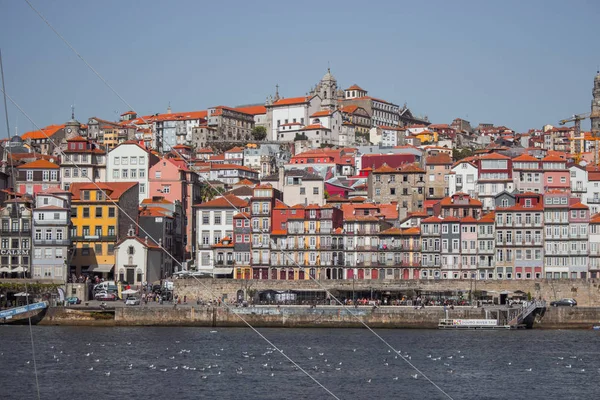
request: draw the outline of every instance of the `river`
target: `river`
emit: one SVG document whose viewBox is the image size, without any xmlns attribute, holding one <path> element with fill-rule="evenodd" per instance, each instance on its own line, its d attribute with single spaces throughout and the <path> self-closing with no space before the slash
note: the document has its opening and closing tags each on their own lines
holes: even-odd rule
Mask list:
<svg viewBox="0 0 600 400">
<path fill-rule="evenodd" d="M 332 397 L 249 329 L 171 328 L 133 327 L 129 328 L 47 327 L 33 326 L 41 399 L 87 399 L 91 400 L 116 399 L 327 399 Z M 600 397 L 600 332 L 578 330 L 474 331 L 401 330 L 377 330 L 378 334 L 410 358 L 410 362 L 454 399 L 591 399 Z M 340 399 L 442 399 L 447 398 L 404 360 L 392 352 L 373 334 L 364 329 L 259 329 L 263 334 Z M 25 326 L 0 326 L 0 398 L 14 400 L 37 398 L 29 329 Z"/>
</svg>

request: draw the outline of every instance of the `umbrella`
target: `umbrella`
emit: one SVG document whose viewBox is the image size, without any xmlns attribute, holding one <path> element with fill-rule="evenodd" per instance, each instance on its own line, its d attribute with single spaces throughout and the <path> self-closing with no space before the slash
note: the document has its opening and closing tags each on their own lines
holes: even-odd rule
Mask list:
<svg viewBox="0 0 600 400">
<path fill-rule="evenodd" d="M 11 269 L 7 267 L 0 267 L 0 273 L 5 272 L 11 272 Z"/>
<path fill-rule="evenodd" d="M 520 290 L 516 290 L 515 292 L 514 290 L 514 294 L 525 294 L 525 292 Z"/>
<path fill-rule="evenodd" d="M 137 290 L 129 289 L 122 291 L 122 294 L 125 295 L 129 295 L 134 294 L 138 292 Z"/>
<path fill-rule="evenodd" d="M 15 268 L 10 272 L 15 273 L 22 273 L 26 271 L 27 270 L 23 267 L 17 267 Z"/>
<path fill-rule="evenodd" d="M 18 297 L 23 297 L 28 296 L 31 294 L 23 292 L 20 292 L 16 294 L 13 296 Z"/>
</svg>

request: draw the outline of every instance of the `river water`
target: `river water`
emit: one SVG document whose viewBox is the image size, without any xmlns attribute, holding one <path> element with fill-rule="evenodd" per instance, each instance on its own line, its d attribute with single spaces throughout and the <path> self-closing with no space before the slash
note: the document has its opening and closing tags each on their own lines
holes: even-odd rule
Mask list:
<svg viewBox="0 0 600 400">
<path fill-rule="evenodd" d="M 33 326 L 41 399 L 164 399 L 173 400 L 202 399 L 327 399 L 332 397 L 249 329 L 169 328 L 140 327 L 124 328 L 48 327 Z M 455 399 L 595 399 L 600 397 L 600 332 L 558 330 L 492 331 L 379 330 L 378 334 L 409 358 L 411 363 Z M 445 399 L 444 395 L 371 333 L 364 329 L 259 329 L 263 334 L 340 399 Z M 25 326 L 0 326 L 0 399 L 37 399 L 29 329 Z"/>
</svg>

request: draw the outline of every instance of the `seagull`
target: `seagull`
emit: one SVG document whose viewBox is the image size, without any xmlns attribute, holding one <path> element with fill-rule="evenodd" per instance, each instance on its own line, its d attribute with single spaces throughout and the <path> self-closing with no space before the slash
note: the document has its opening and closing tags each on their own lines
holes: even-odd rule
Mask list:
<svg viewBox="0 0 600 400">
<path fill-rule="evenodd" d="M 512 365 L 512 362 L 509 362 L 508 364 L 509 366 Z"/>
<path fill-rule="evenodd" d="M 97 362 L 101 362 L 100 361 L 99 359 L 97 359 L 93 361 Z"/>
<path fill-rule="evenodd" d="M 307 347 L 308 350 L 311 350 L 313 348 L 311 347 Z"/>
<path fill-rule="evenodd" d="M 127 342 L 127 345 L 131 345 L 131 342 Z"/>
<path fill-rule="evenodd" d="M 394 377 L 393 380 L 397 380 L 400 378 L 398 377 Z"/>
<path fill-rule="evenodd" d="M 176 366 L 172 367 L 173 370 L 177 370 L 178 368 L 178 366 Z"/>
<path fill-rule="evenodd" d="M 428 357 L 426 358 L 432 358 L 432 355 L 430 354 L 426 356 Z"/>
<path fill-rule="evenodd" d="M 368 379 L 367 382 L 370 383 L 371 383 L 371 379 Z"/>
<path fill-rule="evenodd" d="M 571 364 L 567 365 L 566 364 L 566 368 L 572 368 Z"/>
<path fill-rule="evenodd" d="M 165 372 L 167 371 L 166 367 L 165 369 L 160 369 L 160 371 Z"/>
<path fill-rule="evenodd" d="M 559 360 L 563 360 L 565 358 L 563 357 L 558 357 Z"/>
<path fill-rule="evenodd" d="M 92 371 L 94 370 L 94 367 L 91 367 L 87 370 Z"/>
<path fill-rule="evenodd" d="M 149 364 L 149 368 L 154 368 L 155 367 L 154 364 L 151 364 L 150 366 Z"/>
<path fill-rule="evenodd" d="M 30 361 L 27 361 L 26 364 L 30 364 Z"/>
<path fill-rule="evenodd" d="M 273 377 L 274 375 L 274 373 L 270 373 L 272 374 L 269 376 Z"/>
<path fill-rule="evenodd" d="M 204 375 L 203 374 L 202 379 L 207 379 L 207 377 L 208 376 Z"/>
<path fill-rule="evenodd" d="M 318 352 L 319 356 L 323 356 L 325 354 L 323 353 L 319 353 Z"/>
<path fill-rule="evenodd" d="M 464 359 L 464 355 L 461 355 L 460 358 L 463 359 Z"/>
<path fill-rule="evenodd" d="M 87 353 L 86 355 L 88 358 L 91 354 L 92 353 Z"/>
<path fill-rule="evenodd" d="M 447 359 L 451 359 L 454 357 L 452 356 L 448 356 Z"/>
<path fill-rule="evenodd" d="M 581 372 L 585 372 L 585 369 L 581 369 Z"/>
<path fill-rule="evenodd" d="M 411 375 L 413 379 L 417 379 L 418 378 L 418 374 L 413 374 L 415 375 Z"/>
<path fill-rule="evenodd" d="M 450 364 L 446 363 L 444 363 L 444 366 L 448 366 L 449 368 Z"/>
<path fill-rule="evenodd" d="M 353 352 L 356 352 L 356 348 L 355 349 L 354 347 Z"/>
<path fill-rule="evenodd" d="M 172 360 L 176 357 L 172 356 L 170 357 L 168 358 Z"/>
<path fill-rule="evenodd" d="M 105 374 L 106 376 L 110 376 L 111 372 L 106 372 Z"/>
<path fill-rule="evenodd" d="M 527 370 L 526 368 L 526 371 L 531 372 L 532 370 L 532 368 L 528 368 Z"/>
</svg>

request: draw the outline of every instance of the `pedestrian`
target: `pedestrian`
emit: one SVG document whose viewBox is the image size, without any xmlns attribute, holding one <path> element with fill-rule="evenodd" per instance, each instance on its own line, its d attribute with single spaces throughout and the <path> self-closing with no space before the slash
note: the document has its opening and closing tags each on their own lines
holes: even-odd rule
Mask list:
<svg viewBox="0 0 600 400">
<path fill-rule="evenodd" d="M 183 301 L 185 305 L 187 302 L 187 295 L 184 295 L 184 301 Z"/>
</svg>

